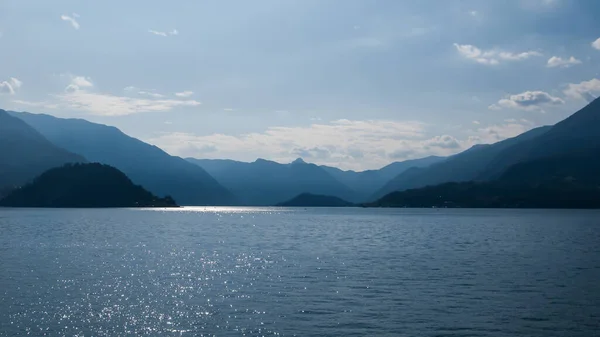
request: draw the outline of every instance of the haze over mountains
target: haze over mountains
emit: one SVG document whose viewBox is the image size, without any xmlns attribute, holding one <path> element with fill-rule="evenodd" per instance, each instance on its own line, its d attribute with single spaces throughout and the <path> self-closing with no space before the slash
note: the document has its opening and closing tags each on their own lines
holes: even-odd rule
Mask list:
<svg viewBox="0 0 600 337">
<path fill-rule="evenodd" d="M 421 168 L 412 168 L 397 176 L 390 181 L 373 195 L 369 200 L 376 200 L 391 192 L 439 184 L 447 182 L 461 182 L 465 181 L 478 180 L 485 175 L 486 170 L 491 169 L 490 165 L 498 156 L 503 151 L 526 140 L 537 137 L 551 128 L 546 126 L 530 130 L 516 137 L 507 139 L 493 144 L 476 145 L 465 151 L 450 157 L 445 160 L 427 167 Z"/>
<path fill-rule="evenodd" d="M 2 194 L 2 190 L 12 186 L 18 186 L 28 182 L 31 178 L 36 176 L 53 167 L 61 166 L 67 163 L 82 162 L 87 160 L 81 156 L 62 149 L 49 141 L 32 127 L 20 119 L 9 115 L 5 110 L 0 110 L 0 197 Z"/>
<path fill-rule="evenodd" d="M 379 170 L 372 170 L 360 172 L 350 171 L 344 171 L 337 168 L 306 163 L 300 158 L 289 164 L 283 164 L 262 159 L 249 163 L 230 160 L 216 160 L 187 158 L 187 160 L 202 167 L 220 183 L 239 197 L 244 205 L 252 205 L 256 206 L 273 205 L 290 199 L 302 193 L 308 193 L 333 196 L 353 202 L 360 202 L 365 200 L 373 193 L 393 177 L 412 167 L 422 167 L 440 161 L 442 157 L 428 157 L 426 158 L 393 163 Z"/>
<path fill-rule="evenodd" d="M 235 197 L 204 170 L 178 157 L 172 156 L 155 146 L 150 145 L 123 133 L 116 128 L 93 123 L 79 119 L 63 119 L 41 114 L 19 113 L 11 113 L 24 121 L 57 146 L 85 157 L 89 162 L 97 162 L 110 165 L 122 171 L 135 183 L 143 186 L 153 193 L 160 196 L 170 195 L 181 205 L 228 205 L 237 204 Z"/>
<path fill-rule="evenodd" d="M 596 99 L 587 106 L 556 125 L 537 128 L 518 136 L 490 145 L 478 145 L 448 158 L 430 157 L 391 164 L 379 170 L 356 172 L 307 163 L 300 159 L 288 164 L 283 164 L 261 159 L 249 163 L 227 160 L 184 159 L 172 156 L 158 148 L 126 135 L 116 128 L 75 119 L 62 119 L 44 115 L 0 112 L 0 185 L 0 191 L 20 186 L 50 168 L 73 162 L 97 162 L 110 165 L 124 172 L 136 184 L 140 184 L 158 196 L 171 195 L 181 205 L 275 205 L 291 200 L 299 206 L 303 202 L 341 199 L 353 203 L 380 200 L 376 205 L 388 206 L 417 205 L 443 205 L 442 195 L 468 206 L 499 207 L 526 205 L 534 207 L 576 207 L 579 200 L 581 205 L 600 205 L 595 199 L 599 188 L 600 148 L 600 99 Z M 586 197 L 579 199 L 577 192 Z M 338 199 L 322 199 L 330 196 Z"/>
</svg>

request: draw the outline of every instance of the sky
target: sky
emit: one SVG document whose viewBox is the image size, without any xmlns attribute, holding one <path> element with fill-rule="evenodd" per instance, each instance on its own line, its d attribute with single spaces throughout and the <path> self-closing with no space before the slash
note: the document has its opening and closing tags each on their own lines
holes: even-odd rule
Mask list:
<svg viewBox="0 0 600 337">
<path fill-rule="evenodd" d="M 379 168 L 391 162 L 433 155 L 452 155 L 479 143 L 493 143 L 542 125 L 555 124 L 600 95 L 600 2 L 596 0 L 463 0 L 434 0 L 412 1 L 388 0 L 226 0 L 212 1 L 190 0 L 112 0 L 94 1 L 72 0 L 0 0 L 0 108 L 84 119 L 120 128 L 124 132 L 181 157 L 214 158 L 252 161 L 261 158 L 287 163 L 299 157 L 309 162 L 356 170 Z"/>
</svg>

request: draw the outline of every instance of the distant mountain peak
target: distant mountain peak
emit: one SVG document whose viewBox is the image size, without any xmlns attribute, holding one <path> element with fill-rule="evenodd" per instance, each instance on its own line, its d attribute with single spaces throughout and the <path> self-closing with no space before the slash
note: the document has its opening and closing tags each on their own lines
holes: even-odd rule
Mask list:
<svg viewBox="0 0 600 337">
<path fill-rule="evenodd" d="M 292 164 L 306 164 L 306 163 L 302 158 L 298 158 L 291 163 Z"/>
</svg>

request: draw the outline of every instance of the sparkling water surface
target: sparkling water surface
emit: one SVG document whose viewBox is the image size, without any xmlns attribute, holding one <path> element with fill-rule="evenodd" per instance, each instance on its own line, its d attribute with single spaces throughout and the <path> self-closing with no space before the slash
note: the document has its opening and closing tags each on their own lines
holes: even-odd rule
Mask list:
<svg viewBox="0 0 600 337">
<path fill-rule="evenodd" d="M 134 335 L 189 336 L 600 336 L 600 212 L 555 210 L 475 210 L 216 208 L 199 207 L 168 210 L 103 209 L 83 210 L 0 209 L 0 336 L 111 336 Z"/>
</svg>

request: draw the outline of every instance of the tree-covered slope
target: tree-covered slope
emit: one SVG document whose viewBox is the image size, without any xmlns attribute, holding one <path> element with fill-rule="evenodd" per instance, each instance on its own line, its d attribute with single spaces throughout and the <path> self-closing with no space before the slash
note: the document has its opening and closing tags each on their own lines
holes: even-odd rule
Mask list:
<svg viewBox="0 0 600 337">
<path fill-rule="evenodd" d="M 113 167 L 96 163 L 90 164 L 68 164 L 64 166 L 48 170 L 23 187 L 13 190 L 10 194 L 0 201 L 0 206 L 11 207 L 61 207 L 78 208 L 83 207 L 87 208 L 106 207 L 171 207 L 176 206 L 175 201 L 170 197 L 160 198 L 147 191 L 143 187 L 133 184 L 125 174 Z"/>
</svg>

